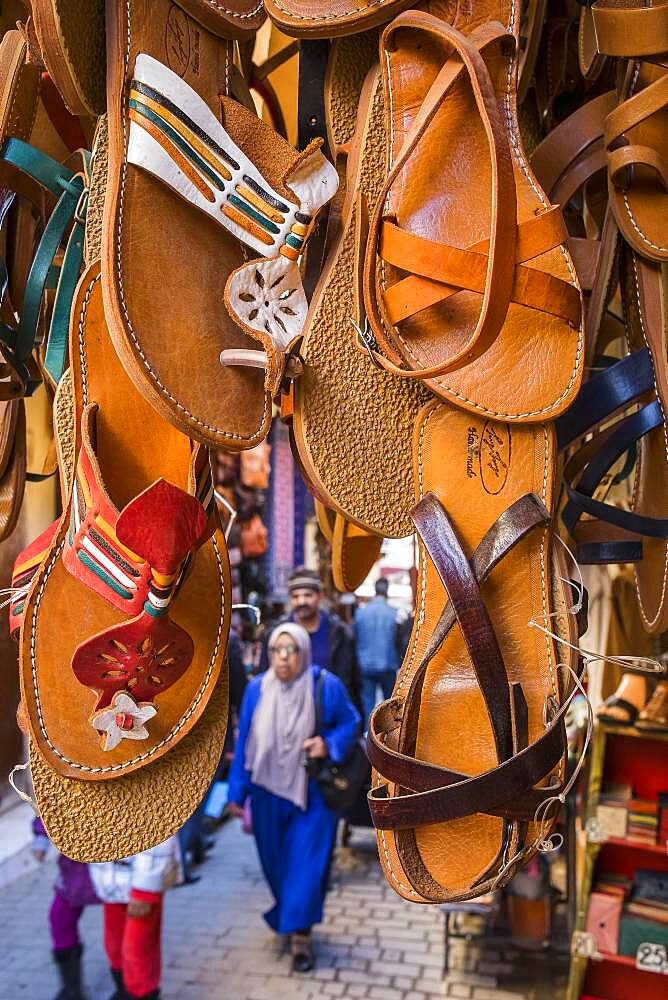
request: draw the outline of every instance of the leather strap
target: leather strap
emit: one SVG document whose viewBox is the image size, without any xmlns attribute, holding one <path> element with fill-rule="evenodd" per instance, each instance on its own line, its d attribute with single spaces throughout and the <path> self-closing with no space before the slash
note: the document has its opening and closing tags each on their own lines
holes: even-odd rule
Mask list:
<svg viewBox="0 0 668 1000">
<path fill-rule="evenodd" d="M 649 537 L 668 539 L 668 518 L 655 518 L 624 510 L 593 498 L 594 492 L 608 471 L 630 446 L 652 430 L 663 425 L 663 414 L 660 402 L 655 400 L 617 423 L 608 434 L 604 435 L 596 442 L 597 450 L 578 481 L 577 489 L 569 484 L 569 465 L 565 469 L 566 487 L 569 499 L 562 512 L 562 521 L 572 535 L 581 516 L 585 513 L 628 531 Z"/>
<path fill-rule="evenodd" d="M 303 151 L 313 139 L 323 138 L 322 154 L 328 158 L 332 158 L 328 143 L 328 131 L 326 125 L 325 92 L 325 80 L 329 55 L 329 41 L 325 39 L 310 40 L 302 39 L 299 44 L 298 119 L 298 148 Z M 314 229 L 309 238 L 306 253 L 306 262 L 303 281 L 306 298 L 310 299 L 321 274 L 324 259 L 329 208 L 325 206 L 320 212 Z"/>
<path fill-rule="evenodd" d="M 386 785 L 371 791 L 369 801 L 374 823 L 381 829 L 407 829 L 457 818 L 478 811 L 513 819 L 532 819 L 540 802 L 556 793 L 554 789 L 533 789 L 533 785 L 549 774 L 563 756 L 564 735 L 561 723 L 568 706 L 564 703 L 540 739 L 527 748 L 527 721 L 522 710 L 523 697 L 518 685 L 513 685 L 514 727 L 517 733 L 517 751 L 507 763 L 473 778 L 414 758 L 406 753 L 396 733 L 406 731 L 405 722 L 416 688 L 420 691 L 427 666 L 455 623 L 456 610 L 449 601 L 444 609 L 431 642 L 418 667 L 405 702 L 395 697 L 381 705 L 372 713 L 367 740 L 369 759 L 378 772 L 395 784 L 416 794 L 389 797 Z M 549 521 L 548 512 L 536 496 L 529 494 L 512 505 L 491 528 L 472 556 L 470 568 L 480 584 L 497 564 L 531 530 Z M 416 507 L 413 515 L 421 537 L 438 538 L 439 529 L 448 527 L 438 512 L 442 508 L 433 494 L 428 494 Z M 432 559 L 441 561 L 438 541 L 429 548 Z"/>
<path fill-rule="evenodd" d="M 592 11 L 599 53 L 616 57 L 628 58 L 657 55 L 668 52 L 668 4 L 659 2 L 651 6 L 623 6 L 616 0 L 609 4 L 599 0 L 592 6 Z"/>
<path fill-rule="evenodd" d="M 408 260 L 413 274 L 390 287 L 384 295 L 386 313 L 390 323 L 394 324 L 464 289 L 484 293 L 485 288 L 489 241 L 485 240 L 465 250 L 434 242 L 401 229 L 386 220 L 382 227 L 379 254 L 384 261 L 398 268 L 405 268 Z M 580 321 L 580 294 L 573 285 L 542 271 L 523 266 L 521 262 L 538 256 L 566 242 L 568 236 L 558 207 L 524 223 L 524 234 L 518 226 L 517 262 L 511 296 L 511 301 L 552 314 L 574 324 Z"/>
<path fill-rule="evenodd" d="M 406 369 L 379 354 L 376 361 L 387 370 L 407 378 L 433 378 L 465 366 L 483 354 L 495 340 L 503 326 L 511 298 L 515 268 L 517 223 L 516 191 L 507 131 L 500 114 L 498 97 L 482 56 L 485 49 L 495 45 L 514 45 L 515 39 L 499 22 L 488 22 L 466 37 L 445 22 L 425 12 L 409 11 L 399 15 L 383 33 L 381 47 L 386 53 L 392 49 L 396 32 L 407 28 L 443 39 L 455 50 L 455 54 L 444 64 L 427 94 L 380 193 L 372 220 L 365 262 L 365 300 L 367 315 L 377 340 L 386 350 L 394 352 L 394 346 L 390 345 L 380 316 L 376 293 L 376 261 L 387 199 L 395 181 L 422 138 L 451 88 L 463 71 L 468 76 L 488 142 L 492 176 L 491 209 L 492 222 L 482 304 L 475 330 L 462 348 L 444 362 L 417 372 Z"/>
<path fill-rule="evenodd" d="M 47 355 L 49 373 L 56 384 L 62 374 L 66 351 L 70 308 L 82 264 L 85 215 L 84 192 L 89 161 L 88 155 L 82 152 L 83 170 L 77 173 L 21 140 L 12 137 L 2 146 L 2 161 L 35 181 L 58 199 L 43 232 L 26 281 L 20 317 L 16 327 L 5 324 L 0 325 L 0 338 L 6 350 L 6 357 L 19 373 L 23 372 L 36 343 L 44 293 L 52 281 L 54 259 L 70 225 L 74 222 L 61 268 L 59 281 L 63 282 L 56 296 L 52 320 L 54 343 Z M 26 380 L 24 375 L 25 394 L 29 395 L 37 384 L 34 379 Z"/>
<path fill-rule="evenodd" d="M 466 645 L 487 710 L 494 736 L 497 756 L 500 761 L 508 759 L 513 753 L 513 738 L 510 693 L 506 669 L 494 630 L 481 596 L 478 583 L 444 507 L 433 493 L 427 493 L 411 513 L 424 544 L 445 588 Z"/>
<path fill-rule="evenodd" d="M 369 799 L 375 823 L 382 828 L 405 829 L 432 822 L 480 811 L 511 818 L 532 818 L 541 798 L 526 790 L 554 767 L 563 753 L 563 732 L 559 732 L 512 757 L 513 766 L 501 772 L 502 782 L 519 783 L 532 774 L 531 768 L 543 769 L 537 777 L 519 788 L 524 798 L 518 798 L 514 790 L 512 803 L 504 802 L 503 793 L 495 803 L 488 798 L 496 783 L 487 776 L 470 777 L 414 759 L 414 736 L 417 730 L 417 713 L 411 707 L 419 701 L 426 669 L 455 623 L 457 612 L 451 599 L 445 606 L 428 647 L 414 675 L 405 701 L 394 697 L 377 708 L 372 715 L 368 735 L 368 752 L 373 765 L 385 778 L 421 794 L 437 792 L 424 797 L 406 796 L 388 798 L 386 789 L 373 789 Z M 512 505 L 489 530 L 471 557 L 469 570 L 476 582 L 475 591 L 497 564 L 533 529 L 549 522 L 549 514 L 538 497 L 530 493 Z M 433 494 L 427 494 L 412 512 L 415 523 L 440 574 L 450 575 L 442 557 L 442 550 L 450 541 L 451 527 L 439 502 Z M 521 692 L 513 690 L 513 720 L 518 748 L 526 744 L 521 708 Z M 453 558 L 446 550 L 445 562 Z M 498 767 L 488 774 L 499 773 Z M 555 732 L 559 728 L 553 719 Z M 446 532 L 441 541 L 441 530 Z"/>
<path fill-rule="evenodd" d="M 654 388 L 654 378 L 651 354 L 647 347 L 627 356 L 609 368 L 584 383 L 574 403 L 556 422 L 557 444 L 560 449 L 566 448 L 620 410 Z"/>
<path fill-rule="evenodd" d="M 585 151 L 603 137 L 606 117 L 617 106 L 617 96 L 615 91 L 609 91 L 586 103 L 553 129 L 534 151 L 531 157 L 531 166 L 548 197 L 552 198 L 555 187 L 563 175 Z M 554 198 L 563 205 L 567 200 Z"/>
</svg>

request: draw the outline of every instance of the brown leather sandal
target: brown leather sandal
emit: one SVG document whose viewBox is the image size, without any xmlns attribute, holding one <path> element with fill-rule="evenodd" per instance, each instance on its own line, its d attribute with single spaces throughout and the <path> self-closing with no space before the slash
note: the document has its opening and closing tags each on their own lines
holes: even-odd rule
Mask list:
<svg viewBox="0 0 668 1000">
<path fill-rule="evenodd" d="M 616 284 L 613 270 L 618 246 L 618 230 L 608 212 L 607 159 L 604 143 L 605 119 L 617 102 L 615 91 L 609 91 L 584 104 L 552 130 L 531 155 L 531 166 L 551 202 L 560 205 L 570 234 L 567 243 L 585 299 L 586 359 L 591 364 L 606 308 Z"/>
<path fill-rule="evenodd" d="M 33 787 L 40 811 L 53 842 L 70 857 L 87 862 L 137 852 L 170 836 L 192 812 L 209 782 L 225 732 L 227 679 L 223 667 L 230 612 L 231 588 L 225 542 L 215 525 L 208 455 L 160 418 L 127 379 L 112 347 L 105 324 L 98 264 L 90 267 L 79 284 L 71 329 L 78 460 L 75 481 L 50 548 L 30 582 L 20 641 L 22 697 L 30 726 Z"/>
<path fill-rule="evenodd" d="M 369 754 L 377 774 L 369 802 L 378 829 L 380 860 L 389 883 L 406 899 L 442 901 L 473 897 L 508 879 L 520 861 L 537 850 L 539 812 L 564 784 L 566 688 L 559 676 L 559 663 L 572 664 L 572 652 L 528 624 L 532 621 L 575 645 L 575 624 L 567 614 L 561 562 L 552 548 L 548 509 L 553 499 L 554 441 L 550 425 L 517 427 L 484 421 L 442 403 L 431 403 L 420 414 L 415 435 L 416 523 L 420 545 L 419 599 L 410 643 L 392 698 L 377 709 L 370 722 Z"/>
<path fill-rule="evenodd" d="M 271 419 L 271 401 L 281 372 L 220 363 L 220 353 L 256 350 L 258 339 L 270 355 L 284 348 L 301 330 L 307 307 L 296 262 L 313 227 L 317 211 L 336 192 L 336 174 L 314 142 L 300 155 L 269 127 L 225 94 L 232 57 L 231 22 L 249 32 L 263 20 L 262 5 L 228 15 L 204 0 L 131 0 L 126 4 L 110 4 L 107 25 L 109 134 L 109 178 L 105 207 L 102 267 L 105 307 L 114 344 L 131 379 L 159 412 L 187 435 L 210 446 L 238 450 L 254 446 L 266 435 Z M 190 248 L 186 258 L 174 257 L 176 245 Z M 261 259 L 246 265 L 249 249 Z M 231 316 L 220 308 L 223 298 Z"/>
<path fill-rule="evenodd" d="M 365 264 L 365 305 L 372 332 L 383 353 L 373 354 L 380 365 L 405 378 L 426 380 L 433 392 L 456 405 L 498 419 L 521 422 L 542 421 L 563 411 L 577 394 L 584 360 L 580 295 L 559 209 L 551 206 L 529 169 L 519 138 L 515 113 L 514 73 L 517 21 L 510 3 L 476 5 L 474 14 L 460 16 L 454 27 L 423 12 L 400 14 L 383 32 L 382 45 L 387 104 L 389 119 L 389 172 L 372 217 Z"/>
</svg>

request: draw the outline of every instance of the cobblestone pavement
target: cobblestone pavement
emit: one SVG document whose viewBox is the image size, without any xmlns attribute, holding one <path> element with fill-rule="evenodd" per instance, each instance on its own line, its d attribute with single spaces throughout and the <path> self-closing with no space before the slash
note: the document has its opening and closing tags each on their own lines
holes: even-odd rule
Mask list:
<svg viewBox="0 0 668 1000">
<path fill-rule="evenodd" d="M 368 830 L 355 830 L 351 848 L 338 850 L 324 921 L 316 933 L 317 967 L 310 975 L 291 975 L 289 955 L 260 917 L 271 901 L 259 871 L 253 840 L 234 821 L 222 829 L 197 883 L 175 889 L 166 897 L 163 939 L 163 1000 L 326 1000 L 330 998 L 367 998 L 371 1000 L 427 1000 L 434 997 L 469 998 L 473 1000 L 550 1000 L 563 994 L 563 982 L 552 965 L 539 957 L 482 957 L 458 942 L 448 979 L 442 980 L 443 954 L 442 915 L 436 907 L 422 907 L 400 900 L 384 882 L 376 859 L 374 838 Z M 0 1000 L 52 1000 L 57 990 L 46 921 L 54 873 L 54 861 L 48 861 L 37 871 L 20 877 L 5 889 L 0 900 Z M 85 943 L 84 974 L 90 1000 L 107 1000 L 112 991 L 101 943 L 101 907 L 90 907 L 84 914 L 80 926 Z"/>
</svg>

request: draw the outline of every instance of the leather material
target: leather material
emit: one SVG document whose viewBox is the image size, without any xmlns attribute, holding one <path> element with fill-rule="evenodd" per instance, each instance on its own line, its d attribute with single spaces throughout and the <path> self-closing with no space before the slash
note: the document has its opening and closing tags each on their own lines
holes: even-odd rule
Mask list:
<svg viewBox="0 0 668 1000">
<path fill-rule="evenodd" d="M 168 0 L 132 0 L 127 4 L 109 4 L 107 22 L 108 100 L 110 140 L 109 179 L 105 203 L 102 263 L 105 304 L 111 334 L 123 364 L 133 382 L 163 416 L 188 436 L 211 446 L 238 450 L 256 445 L 267 433 L 271 418 L 271 400 L 264 374 L 256 369 L 221 366 L 219 358 L 222 349 L 257 349 L 257 342 L 239 328 L 221 307 L 226 278 L 244 262 L 244 249 L 232 235 L 195 210 L 163 183 L 126 162 L 129 124 L 126 100 L 138 55 L 143 53 L 167 65 L 199 96 L 239 148 L 249 150 L 274 190 L 286 201 L 293 200 L 282 182 L 296 161 L 296 154 L 275 132 L 235 102 L 226 98 L 233 56 L 231 45 Z M 171 28 L 179 26 L 183 45 L 174 45 Z M 180 250 L 185 244 L 190 248 L 185 258 Z M 196 0 L 201 13 L 205 0 Z"/>
<path fill-rule="evenodd" d="M 367 47 L 372 39 L 360 37 L 337 40 L 332 49 L 328 114 L 341 139 L 349 143 L 345 199 L 340 211 L 340 221 L 320 280 L 310 306 L 301 353 L 304 360 L 303 374 L 294 381 L 294 416 L 292 430 L 297 458 L 316 494 L 328 506 L 362 528 L 387 537 L 402 537 L 413 532 L 410 511 L 414 504 L 411 446 L 414 423 L 420 409 L 431 397 L 424 385 L 399 379 L 377 368 L 366 349 L 359 350 L 351 320 L 360 321 L 360 285 L 357 267 L 364 230 L 364 203 L 374 206 L 381 189 L 385 170 L 385 122 L 384 97 L 377 65 L 363 77 L 363 56 L 373 58 Z"/>
<path fill-rule="evenodd" d="M 119 778 L 152 764 L 172 751 L 200 720 L 222 670 L 231 602 L 230 576 L 224 540 L 204 515 L 201 505 L 186 493 L 200 492 L 208 478 L 207 464 L 200 461 L 186 438 L 163 421 L 131 385 L 117 359 L 106 328 L 98 263 L 88 270 L 78 286 L 71 327 L 71 350 L 78 428 L 86 406 L 84 423 L 105 490 L 88 496 L 92 515 L 122 511 L 114 516 L 127 575 L 135 557 L 141 574 L 149 559 L 155 561 L 147 600 L 134 619 L 67 570 L 62 557 L 76 496 L 72 490 L 52 545 L 31 585 L 20 642 L 22 694 L 27 708 L 31 738 L 46 762 L 59 775 L 92 782 Z M 206 540 L 192 557 L 178 585 L 172 577 L 175 563 L 202 540 L 202 531 Z M 174 532 L 165 531 L 167 514 L 178 508 L 184 518 Z M 104 548 L 106 530 L 101 542 L 91 535 L 107 560 L 114 564 L 114 545 Z M 145 698 L 151 676 L 160 690 L 151 702 Z M 133 687 L 144 697 L 136 704 L 132 698 Z M 82 434 L 78 431 L 76 447 L 81 452 Z M 113 575 L 100 555 L 98 562 Z M 86 491 L 80 475 L 77 486 Z M 191 638 L 184 647 L 183 633 Z"/>
<path fill-rule="evenodd" d="M 633 511 L 642 516 L 660 520 L 668 518 L 668 443 L 665 417 L 668 404 L 668 368 L 666 361 L 665 345 L 668 334 L 668 293 L 666 265 L 652 261 L 623 245 L 620 257 L 620 276 L 628 335 L 631 348 L 650 348 L 652 367 L 652 375 L 663 418 L 661 425 L 643 437 L 639 444 L 632 505 Z M 659 634 L 668 628 L 668 544 L 660 538 L 643 538 L 643 558 L 634 568 L 639 605 L 643 626 L 650 633 Z"/>
<path fill-rule="evenodd" d="M 342 514 L 329 509 L 316 498 L 315 503 L 316 515 L 320 529 L 331 546 L 330 560 L 333 583 L 337 590 L 343 593 L 355 591 L 364 581 L 380 556 L 383 538 L 379 535 L 365 531 L 346 519 Z"/>
<path fill-rule="evenodd" d="M 591 8 L 598 51 L 602 54 L 625 58 L 659 55 L 668 52 L 668 5 L 660 0 L 647 6 L 631 3 L 627 6 L 622 2 L 611 2 L 611 0 L 598 0 Z"/>
<path fill-rule="evenodd" d="M 582 333 L 561 319 L 511 303 L 514 256 L 509 240 L 515 221 L 520 224 L 551 207 L 527 165 L 515 130 L 510 133 L 495 109 L 497 100 L 507 105 L 505 114 L 514 114 L 514 58 L 503 39 L 496 44 L 487 37 L 490 22 L 500 22 L 511 43 L 517 36 L 518 22 L 509 3 L 484 6 L 454 19 L 455 34 L 426 15 L 403 14 L 386 30 L 384 44 L 388 118 L 390 172 L 387 183 L 388 202 L 377 207 L 366 261 L 365 298 L 373 333 L 387 355 L 393 372 L 403 367 L 405 377 L 425 376 L 432 391 L 455 404 L 500 419 L 537 422 L 562 411 L 577 392 L 583 361 Z M 381 216 L 411 233 L 462 251 L 490 238 L 485 295 L 462 291 L 393 327 L 383 307 L 383 294 L 413 268 L 408 254 L 401 269 L 375 258 L 373 234 L 379 235 Z M 568 285 L 577 298 L 577 279 L 565 247 L 561 244 L 531 261 L 532 266 Z M 454 37 L 478 69 L 464 72 L 451 50 Z M 471 347 L 473 359 L 481 349 L 483 358 L 460 367 Z M 505 234 L 495 254 L 494 231 Z M 498 167 L 511 158 L 511 177 Z M 473 53 L 477 44 L 483 49 L 483 64 Z M 441 376 L 433 373 L 457 366 L 457 370 Z M 540 380 L 532 373 L 541 368 Z M 481 98 L 486 109 L 481 116 Z"/>
<path fill-rule="evenodd" d="M 527 623 L 533 619 L 575 642 L 574 623 L 565 616 L 566 597 L 559 579 L 565 573 L 551 547 L 549 531 L 534 527 L 546 517 L 539 502 L 536 519 L 527 518 L 525 534 L 509 552 L 504 548 L 514 531 L 491 530 L 515 502 L 532 491 L 549 511 L 552 505 L 555 456 L 553 433 L 549 425 L 525 427 L 490 422 L 436 401 L 422 409 L 414 431 L 416 501 L 432 491 L 442 504 L 469 559 L 506 666 L 512 697 L 513 754 L 544 735 L 546 702 L 561 703 L 562 693 L 556 670 L 557 657 L 550 638 L 537 641 Z M 415 623 L 406 658 L 398 676 L 392 703 L 406 706 L 394 728 L 391 745 L 415 760 L 471 779 L 499 765 L 494 733 L 466 643 L 446 600 L 446 591 L 435 566 L 421 542 Z M 388 882 L 407 899 L 442 901 L 480 895 L 491 882 L 503 862 L 535 839 L 535 824 L 509 823 L 499 816 L 475 814 L 396 833 L 379 830 L 379 853 Z M 488 558 L 472 555 L 486 536 L 493 540 Z M 481 808 L 509 813 L 493 796 L 481 800 Z M 518 683 L 524 696 L 529 723 L 524 728 Z M 553 775 L 563 781 L 562 761 L 558 762 Z M 442 772 L 433 771 L 434 781 L 442 785 Z M 389 796 L 400 794 L 399 788 L 390 783 Z M 467 796 L 469 813 L 476 800 Z"/>
<path fill-rule="evenodd" d="M 286 35 L 309 39 L 334 38 L 368 30 L 388 22 L 401 11 L 411 6 L 410 0 L 380 0 L 362 5 L 352 3 L 348 0 L 266 0 L 265 4 L 268 15 L 276 26 Z M 455 7 L 455 0 L 451 0 L 450 6 Z"/>
<path fill-rule="evenodd" d="M 615 219 L 626 241 L 640 254 L 652 260 L 668 262 L 668 191 L 668 71 L 664 66 L 655 66 L 648 62 L 640 65 L 637 72 L 630 66 L 623 92 L 627 98 L 607 116 L 605 138 L 608 154 L 610 200 Z M 649 12 L 662 12 L 664 22 L 668 24 L 668 4 L 658 8 L 648 8 Z"/>
</svg>

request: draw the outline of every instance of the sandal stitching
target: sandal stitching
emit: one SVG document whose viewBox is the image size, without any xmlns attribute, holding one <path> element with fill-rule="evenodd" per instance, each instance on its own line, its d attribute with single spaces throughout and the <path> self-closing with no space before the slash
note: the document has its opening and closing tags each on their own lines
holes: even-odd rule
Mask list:
<svg viewBox="0 0 668 1000">
<path fill-rule="evenodd" d="M 369 4 L 364 4 L 358 7 L 353 7 L 345 11 L 332 15 L 323 15 L 319 16 L 311 15 L 302 15 L 296 14 L 283 7 L 279 0 L 273 0 L 275 6 L 290 18 L 299 21 L 323 22 L 340 20 L 352 14 L 360 13 L 368 10 L 374 7 L 382 6 L 387 0 L 371 0 Z"/>
<path fill-rule="evenodd" d="M 663 431 L 667 460 L 668 458 L 668 433 L 663 405 L 658 389 L 655 372 L 654 359 L 646 334 L 640 297 L 636 258 L 634 253 L 633 260 L 634 284 L 639 317 L 643 338 L 650 352 L 650 356 L 655 393 L 664 418 L 663 423 Z M 668 579 L 668 544 L 664 546 L 664 570 L 660 603 L 654 619 L 648 619 L 645 611 L 638 581 L 637 569 L 634 565 L 634 574 L 639 607 L 642 618 L 648 628 L 654 627 L 659 619 L 664 607 L 666 596 L 666 586 Z M 639 468 L 637 483 L 639 489 L 639 480 L 640 470 Z"/>
<path fill-rule="evenodd" d="M 558 407 L 569 394 L 579 371 L 583 345 L 583 324 L 582 319 L 578 332 L 578 344 L 571 377 L 563 393 L 549 405 L 539 410 L 516 413 L 508 413 L 491 410 L 447 386 L 438 378 L 434 380 L 443 391 L 491 417 L 513 419 L 524 419 L 548 413 Z M 507 87 L 504 102 L 506 118 L 511 146 L 517 163 L 544 208 L 549 207 L 549 202 L 529 171 L 520 147 L 512 118 L 511 109 L 512 72 L 516 57 L 508 59 Z M 571 276 L 571 283 L 574 287 L 579 288 L 574 268 L 570 256 L 562 244 L 560 250 Z M 396 333 L 413 360 L 420 366 L 420 361 L 397 327 Z M 514 33 L 517 13 L 516 0 L 513 0 L 508 30 Z M 389 55 L 386 51 L 388 70 L 388 89 L 392 103 L 392 77 L 390 73 Z M 381 282 L 384 293 L 386 289 L 384 262 L 381 262 Z M 386 331 L 390 335 L 388 326 L 381 313 L 381 320 Z M 392 111 L 389 116 L 392 122 Z"/>
<path fill-rule="evenodd" d="M 229 439 L 251 442 L 257 441 L 263 437 L 262 430 L 267 416 L 268 402 L 267 377 L 265 374 L 264 391 L 264 408 L 257 430 L 248 435 L 239 434 L 216 427 L 198 418 L 172 395 L 153 370 L 143 351 L 131 322 L 126 304 L 121 264 L 122 254 L 122 234 L 125 184 L 127 173 L 127 134 L 125 113 L 121 109 L 121 117 L 123 133 L 123 159 L 116 231 L 116 271 L 121 305 L 127 329 L 144 366 L 161 393 L 167 398 L 186 416 L 194 423 L 206 430 Z M 127 75 L 131 48 L 131 7 L 130 0 L 125 0 L 127 23 L 127 41 L 124 65 L 124 75 Z"/>
<path fill-rule="evenodd" d="M 264 0 L 261 0 L 253 10 L 246 14 L 242 14 L 231 10 L 223 4 L 219 3 L 218 0 L 206 0 L 207 3 L 216 10 L 221 11 L 231 17 L 241 20 L 250 19 L 256 16 L 262 9 Z"/>
<path fill-rule="evenodd" d="M 622 195 L 629 219 L 641 240 L 650 247 L 659 252 L 668 252 L 668 247 L 660 246 L 651 241 L 640 228 L 636 220 L 628 200 L 628 196 L 625 191 Z M 632 96 L 635 92 L 635 88 L 637 84 L 640 68 L 639 61 L 636 65 L 632 82 L 629 89 Z"/>
<path fill-rule="evenodd" d="M 125 769 L 129 766 L 150 758 L 160 749 L 171 742 L 192 715 L 205 693 L 218 655 L 225 617 L 225 583 L 219 549 L 214 535 L 212 541 L 216 557 L 221 590 L 221 609 L 216 640 L 210 663 L 197 696 L 181 719 L 163 739 L 150 750 L 120 764 L 104 767 L 91 767 L 71 760 L 59 751 L 51 741 L 44 724 L 37 680 L 37 670 L 35 650 L 37 615 L 46 583 L 60 555 L 65 543 L 64 537 L 56 550 L 46 569 L 37 594 L 32 616 L 30 649 L 31 655 L 31 668 L 36 706 L 41 731 L 46 743 L 57 757 L 70 766 L 89 773 L 107 773 Z M 99 273 L 90 283 L 83 303 L 78 323 L 80 357 L 84 357 L 84 343 L 85 337 L 83 325 L 88 304 L 94 285 L 100 278 Z M 85 366 L 82 370 L 83 393 L 82 398 L 87 399 L 86 371 Z M 70 492 L 70 504 L 73 496 Z"/>
</svg>

